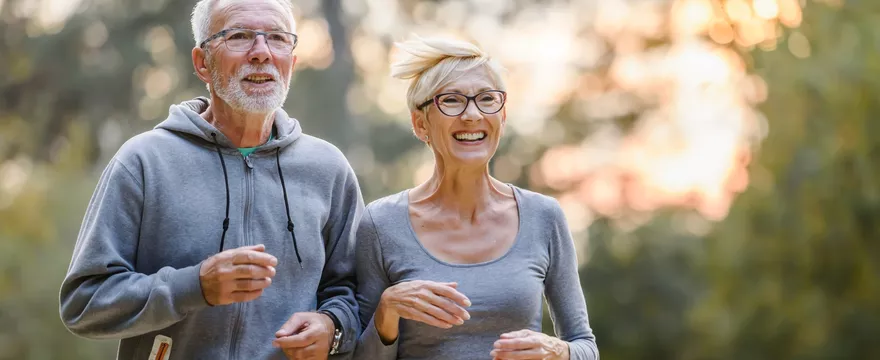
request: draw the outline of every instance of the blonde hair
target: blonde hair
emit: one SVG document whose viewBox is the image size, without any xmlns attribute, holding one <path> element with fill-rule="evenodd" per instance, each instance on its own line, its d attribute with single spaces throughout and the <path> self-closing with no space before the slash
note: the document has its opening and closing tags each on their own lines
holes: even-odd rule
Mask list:
<svg viewBox="0 0 880 360">
<path fill-rule="evenodd" d="M 391 66 L 391 76 L 398 79 L 411 80 L 407 93 L 407 103 L 410 111 L 416 111 L 418 106 L 431 98 L 437 90 L 456 80 L 466 71 L 483 66 L 497 89 L 506 91 L 506 86 L 501 75 L 504 70 L 500 65 L 486 53 L 474 44 L 468 42 L 446 38 L 422 38 L 415 35 L 413 40 L 396 43 L 397 47 L 404 52 L 402 58 Z"/>
</svg>

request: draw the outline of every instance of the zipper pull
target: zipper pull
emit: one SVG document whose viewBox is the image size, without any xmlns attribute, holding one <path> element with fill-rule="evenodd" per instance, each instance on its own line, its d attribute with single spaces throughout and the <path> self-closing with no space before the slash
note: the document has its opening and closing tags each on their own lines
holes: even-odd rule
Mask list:
<svg viewBox="0 0 880 360">
<path fill-rule="evenodd" d="M 253 165 L 250 159 L 249 155 L 247 156 L 245 156 L 244 159 L 246 164 L 249 169 L 253 169 Z"/>
</svg>

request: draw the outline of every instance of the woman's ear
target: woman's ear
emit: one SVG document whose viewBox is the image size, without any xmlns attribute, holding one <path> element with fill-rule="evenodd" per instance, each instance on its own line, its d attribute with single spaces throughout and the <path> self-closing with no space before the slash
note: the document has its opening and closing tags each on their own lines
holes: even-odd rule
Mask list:
<svg viewBox="0 0 880 360">
<path fill-rule="evenodd" d="M 500 136 L 504 136 L 505 132 L 506 124 L 506 108 L 503 108 L 501 113 L 500 132 Z"/>
<path fill-rule="evenodd" d="M 412 111 L 411 114 L 411 119 L 412 127 L 414 135 L 422 141 L 427 143 L 431 140 L 428 138 L 427 125 L 425 118 L 426 114 L 418 111 Z"/>
</svg>

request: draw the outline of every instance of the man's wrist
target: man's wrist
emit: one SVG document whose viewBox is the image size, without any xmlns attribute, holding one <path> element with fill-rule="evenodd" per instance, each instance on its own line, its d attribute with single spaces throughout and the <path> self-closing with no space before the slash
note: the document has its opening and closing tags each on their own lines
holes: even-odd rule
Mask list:
<svg viewBox="0 0 880 360">
<path fill-rule="evenodd" d="M 332 312 L 325 310 L 319 310 L 318 313 L 324 315 L 328 320 L 324 320 L 330 330 L 329 335 L 330 354 L 332 355 L 337 353 L 339 347 L 341 342 L 342 333 L 343 329 L 339 320 Z"/>
<path fill-rule="evenodd" d="M 325 319 L 324 318 L 325 325 L 327 325 L 330 330 L 331 336 L 331 341 L 332 339 L 332 334 L 336 329 L 337 327 L 332 317 L 329 312 L 325 311 L 320 311 L 319 314 L 323 315 Z"/>
</svg>

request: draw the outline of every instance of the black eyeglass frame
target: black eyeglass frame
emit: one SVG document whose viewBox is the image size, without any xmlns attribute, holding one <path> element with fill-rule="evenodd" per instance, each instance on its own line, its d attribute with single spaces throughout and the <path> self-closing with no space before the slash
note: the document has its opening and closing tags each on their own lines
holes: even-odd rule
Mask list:
<svg viewBox="0 0 880 360">
<path fill-rule="evenodd" d="M 249 31 L 254 33 L 253 43 L 251 45 L 247 50 L 233 50 L 226 44 L 226 40 L 224 38 L 224 45 L 228 50 L 238 52 L 245 52 L 251 50 L 256 43 L 257 39 L 261 34 L 267 41 L 268 46 L 268 35 L 273 34 L 280 33 L 292 36 L 293 44 L 288 54 L 292 53 L 298 43 L 298 35 L 296 34 L 284 31 L 270 31 L 266 32 L 243 28 L 228 28 L 220 31 L 210 36 L 199 44 L 199 48 L 204 49 L 209 42 L 217 38 L 223 37 L 230 32 L 235 31 Z M 273 49 L 269 46 L 270 51 Z"/>
<path fill-rule="evenodd" d="M 418 106 L 417 109 L 422 110 L 427 106 L 433 103 L 443 115 L 452 117 L 459 116 L 465 112 L 472 101 L 479 111 L 488 115 L 494 114 L 500 112 L 506 104 L 506 91 L 498 90 L 487 90 L 476 94 L 473 96 L 468 96 L 460 93 L 452 92 L 438 94 Z M 439 103 L 440 97 L 447 95 L 456 95 L 465 97 L 467 99 L 465 105 L 460 113 L 452 115 L 445 113 Z M 487 93 L 500 93 L 502 102 L 498 110 L 491 112 L 484 111 L 476 100 L 477 97 Z"/>
</svg>

